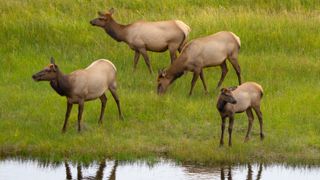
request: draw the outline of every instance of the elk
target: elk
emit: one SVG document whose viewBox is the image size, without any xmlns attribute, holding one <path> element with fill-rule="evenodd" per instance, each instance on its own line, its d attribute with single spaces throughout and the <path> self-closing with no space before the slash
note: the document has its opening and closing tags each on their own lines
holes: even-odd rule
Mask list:
<svg viewBox="0 0 320 180">
<path fill-rule="evenodd" d="M 262 87 L 258 84 L 254 82 L 247 82 L 237 87 L 227 88 L 222 88 L 217 102 L 217 108 L 220 114 L 222 122 L 221 127 L 221 133 L 220 146 L 223 146 L 224 142 L 223 138 L 224 134 L 226 118 L 229 117 L 229 125 L 228 129 L 229 137 L 229 146 L 232 146 L 232 133 L 234 118 L 235 113 L 241 113 L 245 111 L 247 115 L 248 119 L 248 128 L 247 133 L 245 137 L 245 142 L 249 140 L 249 136 L 251 131 L 254 118 L 252 111 L 253 108 L 258 117 L 260 125 L 260 137 L 262 141 L 264 137 L 262 113 L 260 109 L 260 103 L 263 95 L 263 91 Z"/>
<path fill-rule="evenodd" d="M 222 31 L 215 34 L 193 40 L 189 43 L 185 45 L 180 55 L 170 66 L 167 70 L 160 70 L 158 74 L 158 85 L 157 90 L 158 94 L 164 94 L 166 91 L 169 85 L 173 83 L 176 79 L 183 75 L 185 71 L 189 71 L 193 72 L 193 77 L 191 83 L 191 88 L 189 94 L 191 96 L 195 83 L 200 75 L 206 94 L 208 92 L 203 73 L 203 69 L 209 67 L 220 66 L 222 71 L 221 77 L 216 88 L 220 87 L 228 71 L 226 60 L 228 59 L 233 66 L 236 71 L 238 78 L 239 85 L 241 82 L 241 72 L 240 67 L 238 61 L 238 55 L 241 43 L 240 38 L 233 33 L 225 31 Z"/>
<path fill-rule="evenodd" d="M 122 25 L 118 23 L 114 20 L 112 16 L 114 12 L 113 7 L 106 13 L 98 12 L 99 17 L 90 21 L 91 25 L 100 27 L 104 29 L 106 33 L 110 36 L 115 40 L 119 42 L 123 42 L 127 43 L 130 48 L 135 51 L 134 60 L 134 71 L 136 70 L 137 64 L 141 53 L 143 57 L 150 73 L 152 73 L 152 69 L 148 55 L 147 56 L 147 51 L 159 52 L 163 52 L 169 49 L 171 60 L 171 64 L 176 58 L 176 51 L 178 50 L 180 51 L 185 44 L 189 33 L 191 31 L 190 27 L 180 20 L 158 21 L 155 22 L 139 21 L 126 25 Z"/>
<path fill-rule="evenodd" d="M 81 130 L 81 123 L 82 115 L 84 107 L 84 102 L 92 100 L 99 98 L 101 101 L 101 111 L 99 120 L 99 124 L 102 124 L 102 120 L 104 116 L 104 112 L 107 101 L 107 98 L 105 94 L 105 90 L 109 89 L 117 105 L 120 118 L 122 119 L 122 115 L 118 96 L 116 92 L 116 68 L 113 63 L 108 60 L 102 59 L 96 60 L 89 66 L 85 69 L 77 70 L 69 74 L 63 74 L 55 63 L 53 58 L 51 58 L 51 63 L 41 71 L 33 75 L 32 78 L 36 81 L 49 81 L 51 86 L 58 94 L 62 96 L 66 96 L 67 100 L 67 111 L 66 111 L 64 124 L 62 130 L 63 134 L 66 130 L 68 121 L 73 104 L 78 104 L 78 132 L 82 131 Z"/>
</svg>

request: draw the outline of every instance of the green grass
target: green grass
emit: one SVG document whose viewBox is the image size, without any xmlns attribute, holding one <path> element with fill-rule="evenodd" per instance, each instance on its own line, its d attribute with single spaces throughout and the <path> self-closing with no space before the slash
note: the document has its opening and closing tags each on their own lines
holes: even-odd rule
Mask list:
<svg viewBox="0 0 320 180">
<path fill-rule="evenodd" d="M 131 1 L 127 0 L 107 1 L 73 0 L 67 1 L 25 0 L 0 1 L 0 156 L 19 156 L 58 160 L 66 158 L 85 161 L 105 157 L 127 160 L 142 159 L 153 159 L 159 156 L 185 162 L 208 163 L 268 162 L 320 164 L 320 116 L 319 112 L 320 88 L 320 36 L 319 1 L 285 0 L 231 1 L 183 1 Z M 262 143 L 259 139 L 258 123 L 255 119 L 251 141 L 243 143 L 247 125 L 247 119 L 245 114 L 236 115 L 233 138 L 233 147 L 218 148 L 220 132 L 220 117 L 215 107 L 218 92 L 214 88 L 220 76 L 220 68 L 205 69 L 206 81 L 210 88 L 210 95 L 204 95 L 200 80 L 196 85 L 193 97 L 187 97 L 190 86 L 191 77 L 190 73 L 177 80 L 170 88 L 165 96 L 159 97 L 156 93 L 156 74 L 150 75 L 142 59 L 140 59 L 137 72 L 132 74 L 133 57 L 134 53 L 123 43 L 118 43 L 105 34 L 101 29 L 90 26 L 89 21 L 96 17 L 96 12 L 112 7 L 116 8 L 115 19 L 122 23 L 129 23 L 140 19 L 149 20 L 180 19 L 187 23 L 192 29 L 189 39 L 208 35 L 221 30 L 234 31 L 241 39 L 242 45 L 239 60 L 242 70 L 242 76 L 245 81 L 256 81 L 264 87 L 265 95 L 261 105 L 264 117 L 266 138 Z M 107 58 L 114 62 L 118 70 L 118 91 L 123 109 L 125 121 L 118 120 L 116 105 L 109 93 L 106 113 L 103 126 L 99 128 L 98 121 L 100 105 L 99 100 L 86 103 L 83 118 L 84 131 L 78 135 L 76 131 L 77 107 L 73 109 L 66 134 L 60 134 L 66 108 L 66 100 L 55 93 L 47 83 L 34 83 L 30 76 L 47 65 L 51 56 L 55 56 L 56 62 L 65 73 L 85 67 L 97 58 Z M 150 53 L 151 62 L 154 70 L 169 66 L 169 53 Z M 229 71 L 223 86 L 231 86 L 237 83 L 236 74 L 229 63 Z"/>
</svg>

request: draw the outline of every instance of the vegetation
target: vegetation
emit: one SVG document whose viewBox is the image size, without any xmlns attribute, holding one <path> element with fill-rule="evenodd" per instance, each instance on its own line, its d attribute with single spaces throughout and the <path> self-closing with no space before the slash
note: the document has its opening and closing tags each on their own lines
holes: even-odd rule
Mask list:
<svg viewBox="0 0 320 180">
<path fill-rule="evenodd" d="M 49 1 L 45 0 L 11 0 L 0 2 L 0 103 L 0 155 L 5 156 L 19 156 L 58 160 L 69 158 L 75 160 L 91 160 L 104 157 L 131 160 L 139 158 L 152 159 L 160 156 L 186 162 L 206 163 L 271 162 L 320 164 L 320 116 L 319 112 L 320 36 L 319 1 L 287 0 L 282 1 L 274 0 L 222 0 L 208 1 L 184 0 L 144 1 L 116 0 L 112 1 L 70 0 Z M 141 19 L 150 20 L 181 19 L 192 28 L 189 39 L 208 35 L 221 30 L 228 30 L 234 32 L 241 38 L 242 44 L 239 60 L 242 70 L 242 76 L 245 81 L 256 81 L 264 87 L 265 94 L 261 104 L 265 124 L 264 129 L 266 137 L 262 143 L 259 139 L 259 131 L 257 118 L 255 118 L 251 140 L 247 143 L 243 143 L 248 121 L 245 114 L 236 115 L 235 119 L 232 148 L 219 148 L 220 126 L 220 117 L 215 107 L 218 91 L 215 87 L 220 75 L 220 68 L 210 68 L 205 70 L 205 76 L 210 92 L 209 96 L 204 94 L 201 82 L 197 82 L 193 96 L 187 96 L 192 77 L 190 73 L 177 80 L 164 97 L 159 97 L 156 93 L 156 74 L 150 75 L 141 57 L 136 73 L 132 73 L 134 52 L 125 44 L 114 41 L 99 28 L 90 26 L 89 21 L 97 16 L 96 12 L 114 7 L 116 11 L 113 17 L 119 22 L 125 24 Z M 76 69 L 85 67 L 96 59 L 107 58 L 114 62 L 118 70 L 118 92 L 123 109 L 125 121 L 118 120 L 116 104 L 109 93 L 105 117 L 103 126 L 99 127 L 98 122 L 100 106 L 99 100 L 86 103 L 83 117 L 84 131 L 78 135 L 76 125 L 77 107 L 71 113 L 67 134 L 61 134 L 66 106 L 66 101 L 52 90 L 48 83 L 34 83 L 30 76 L 47 65 L 51 56 L 55 57 L 57 63 L 63 72 L 68 73 Z M 154 71 L 167 66 L 170 62 L 169 53 L 149 53 Z M 231 86 L 237 84 L 236 74 L 228 62 L 229 72 L 222 86 Z"/>
</svg>

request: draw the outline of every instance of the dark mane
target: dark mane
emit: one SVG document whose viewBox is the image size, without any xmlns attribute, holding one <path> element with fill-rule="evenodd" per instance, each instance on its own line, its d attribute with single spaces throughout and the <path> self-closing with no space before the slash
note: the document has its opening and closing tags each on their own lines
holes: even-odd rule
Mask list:
<svg viewBox="0 0 320 180">
<path fill-rule="evenodd" d="M 217 108 L 219 111 L 220 112 L 224 112 L 224 108 L 227 103 L 227 102 L 223 100 L 220 98 L 219 97 L 217 104 Z"/>
<path fill-rule="evenodd" d="M 107 34 L 109 35 L 115 40 L 119 42 L 124 41 L 125 39 L 125 33 L 123 31 L 126 26 L 127 25 L 122 25 L 117 23 L 117 22 L 112 19 L 110 19 L 110 21 L 104 28 Z"/>
<path fill-rule="evenodd" d="M 63 75 L 59 70 L 58 68 L 57 71 L 58 74 L 56 79 L 50 81 L 50 84 L 53 89 L 61 96 L 66 96 L 70 95 L 71 87 L 70 83 L 69 83 L 67 75 Z"/>
</svg>

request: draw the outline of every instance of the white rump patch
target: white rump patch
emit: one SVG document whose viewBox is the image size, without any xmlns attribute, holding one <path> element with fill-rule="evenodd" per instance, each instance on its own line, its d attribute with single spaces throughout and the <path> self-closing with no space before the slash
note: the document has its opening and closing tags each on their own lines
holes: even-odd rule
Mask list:
<svg viewBox="0 0 320 180">
<path fill-rule="evenodd" d="M 234 37 L 236 40 L 239 46 L 241 46 L 241 42 L 239 37 L 232 32 L 230 32 Z"/>
<path fill-rule="evenodd" d="M 110 63 L 116 72 L 117 70 L 114 64 L 110 61 L 106 59 L 100 59 L 98 60 L 97 60 L 91 64 L 90 63 L 90 67 L 89 65 L 86 69 L 91 67 L 92 66 L 93 66 L 100 61 L 104 61 L 109 63 L 109 65 Z"/>
<path fill-rule="evenodd" d="M 183 32 L 186 38 L 187 38 L 189 33 L 191 30 L 191 28 L 183 22 L 179 20 L 175 20 L 175 22 L 177 25 Z"/>
<path fill-rule="evenodd" d="M 115 66 L 111 61 L 103 59 L 105 61 L 106 61 L 111 64 L 115 71 L 117 71 L 116 67 Z"/>
</svg>

